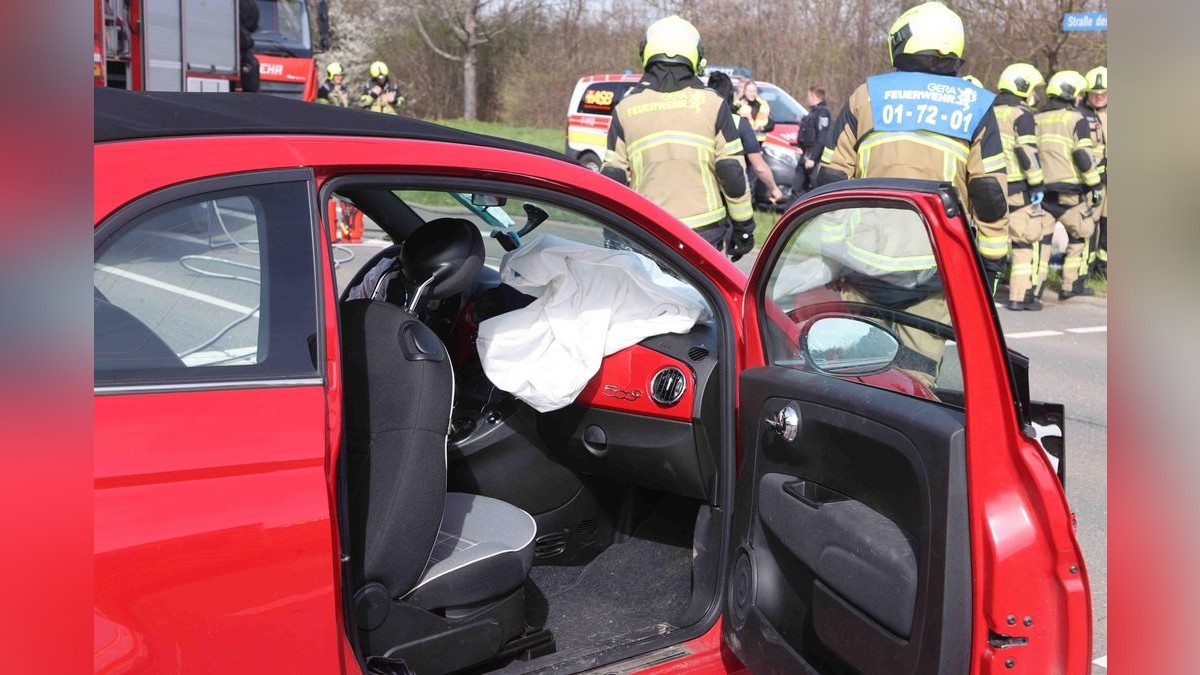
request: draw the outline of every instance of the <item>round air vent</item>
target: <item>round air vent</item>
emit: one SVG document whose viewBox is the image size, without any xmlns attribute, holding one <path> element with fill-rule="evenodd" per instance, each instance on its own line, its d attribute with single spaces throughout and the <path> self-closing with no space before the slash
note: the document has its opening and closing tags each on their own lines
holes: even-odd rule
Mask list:
<svg viewBox="0 0 1200 675">
<path fill-rule="evenodd" d="M 688 352 L 688 357 L 692 362 L 700 361 L 708 357 L 709 353 L 708 349 L 702 346 L 694 346 Z"/>
<path fill-rule="evenodd" d="M 667 367 L 656 373 L 651 382 L 650 393 L 652 400 L 663 406 L 670 406 L 679 402 L 685 392 L 687 382 L 686 377 L 680 369 L 675 367 Z"/>
</svg>

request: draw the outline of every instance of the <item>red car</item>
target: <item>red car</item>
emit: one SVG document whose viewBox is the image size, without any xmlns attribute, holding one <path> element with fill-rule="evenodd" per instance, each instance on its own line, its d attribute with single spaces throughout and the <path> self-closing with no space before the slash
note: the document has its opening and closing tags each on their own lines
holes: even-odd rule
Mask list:
<svg viewBox="0 0 1200 675">
<path fill-rule="evenodd" d="M 546 151 L 411 120 L 254 95 L 152 94 L 95 90 L 94 201 L 95 672 L 415 673 L 524 671 L 902 673 L 1086 673 L 1091 623 L 1086 573 L 1063 490 L 1062 407 L 1030 402 L 1025 358 L 1007 351 L 957 197 L 946 185 L 909 181 L 850 181 L 817 191 L 786 213 L 763 246 L 749 278 L 679 222 L 632 191 Z M 831 245 L 830 224 L 874 222 L 920 241 L 921 273 L 872 276 L 854 260 L 872 254 L 865 238 Z M 328 201 L 352 203 L 381 231 L 358 246 L 335 245 Z"/>
</svg>

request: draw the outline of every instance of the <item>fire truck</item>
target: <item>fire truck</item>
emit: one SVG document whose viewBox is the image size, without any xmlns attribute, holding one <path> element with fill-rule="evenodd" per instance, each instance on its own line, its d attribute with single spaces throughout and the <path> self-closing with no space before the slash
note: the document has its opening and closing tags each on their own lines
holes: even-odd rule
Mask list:
<svg viewBox="0 0 1200 675">
<path fill-rule="evenodd" d="M 310 101 L 315 99 L 318 82 L 313 52 L 328 48 L 328 13 L 326 0 L 316 2 L 318 42 L 314 46 L 308 0 L 94 0 L 94 81 L 97 86 L 154 91 L 232 91 L 256 89 L 242 78 L 243 62 L 258 67 L 257 91 Z M 239 2 L 254 2 L 258 11 L 258 22 L 253 31 L 242 31 Z M 250 37 L 254 48 L 242 52 Z"/>
</svg>

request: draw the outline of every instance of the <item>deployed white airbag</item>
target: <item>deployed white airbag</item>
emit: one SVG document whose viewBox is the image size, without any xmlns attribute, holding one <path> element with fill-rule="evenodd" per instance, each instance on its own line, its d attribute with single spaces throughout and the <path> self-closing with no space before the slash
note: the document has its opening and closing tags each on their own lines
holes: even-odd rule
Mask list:
<svg viewBox="0 0 1200 675">
<path fill-rule="evenodd" d="M 537 299 L 527 306 L 483 321 L 479 327 L 477 344 L 484 371 L 492 383 L 544 413 L 570 404 L 600 367 L 603 357 L 635 344 L 647 337 L 665 333 L 686 333 L 707 311 L 707 305 L 696 289 L 662 272 L 654 262 L 635 252 L 590 246 L 548 235 L 505 255 L 500 267 L 501 281 Z"/>
</svg>

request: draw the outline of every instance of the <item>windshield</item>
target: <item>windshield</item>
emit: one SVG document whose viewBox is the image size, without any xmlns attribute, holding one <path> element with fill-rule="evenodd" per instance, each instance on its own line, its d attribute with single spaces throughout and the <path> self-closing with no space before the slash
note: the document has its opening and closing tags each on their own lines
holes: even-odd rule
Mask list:
<svg viewBox="0 0 1200 675">
<path fill-rule="evenodd" d="M 770 120 L 777 124 L 797 124 L 800 118 L 807 114 L 807 110 L 802 106 L 785 91 L 774 86 L 768 85 L 759 85 L 759 96 L 766 100 L 770 108 Z"/>
<path fill-rule="evenodd" d="M 279 52 L 284 55 L 299 57 L 307 57 L 312 55 L 311 33 L 306 0 L 256 0 L 260 15 L 258 29 L 253 34 L 255 45 L 255 51 L 266 53 Z"/>
</svg>

